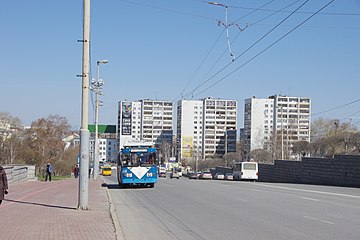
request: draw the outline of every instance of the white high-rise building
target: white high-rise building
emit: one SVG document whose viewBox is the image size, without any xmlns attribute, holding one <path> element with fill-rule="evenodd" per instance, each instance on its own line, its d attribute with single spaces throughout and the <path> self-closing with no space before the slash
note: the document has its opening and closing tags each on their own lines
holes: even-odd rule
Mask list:
<svg viewBox="0 0 360 240">
<path fill-rule="evenodd" d="M 203 101 L 199 100 L 179 100 L 177 106 L 177 150 L 178 160 L 185 158 L 189 159 L 196 156 L 201 158 L 202 154 L 202 144 L 203 110 Z"/>
<path fill-rule="evenodd" d="M 244 148 L 246 158 L 251 151 L 257 149 L 264 149 L 273 152 L 276 148 L 280 158 L 293 159 L 295 157 L 291 150 L 292 144 L 298 141 L 306 141 L 310 142 L 310 130 L 311 100 L 307 97 L 294 97 L 275 95 L 270 97 L 267 99 L 258 99 L 254 97 L 245 100 L 244 127 Z"/>
<path fill-rule="evenodd" d="M 237 102 L 234 100 L 230 100 L 207 98 L 202 100 L 182 100 L 178 101 L 177 112 L 177 149 L 178 159 L 188 159 L 192 157 L 198 157 L 202 159 L 216 155 L 223 155 L 227 153 L 236 151 L 236 137 L 237 115 Z"/>
<path fill-rule="evenodd" d="M 153 142 L 157 148 L 158 147 L 165 142 L 172 144 L 173 124 L 173 103 L 170 101 L 150 100 L 133 101 L 119 101 L 118 122 L 118 129 L 119 149 L 123 147 L 124 143 L 135 140 L 139 140 L 149 142 Z"/>
<path fill-rule="evenodd" d="M 118 118 L 117 137 L 119 141 L 119 150 L 123 148 L 124 143 L 130 142 L 134 140 L 141 140 L 141 121 L 142 123 L 141 114 L 141 102 L 137 101 L 120 101 L 118 104 Z"/>
<path fill-rule="evenodd" d="M 244 143 L 244 150 L 245 156 L 249 154 L 251 150 L 258 149 L 269 149 L 268 143 L 272 139 L 273 131 L 274 103 L 274 99 L 258 99 L 254 97 L 245 100 L 244 117 L 244 133 L 245 139 L 243 139 Z"/>
</svg>

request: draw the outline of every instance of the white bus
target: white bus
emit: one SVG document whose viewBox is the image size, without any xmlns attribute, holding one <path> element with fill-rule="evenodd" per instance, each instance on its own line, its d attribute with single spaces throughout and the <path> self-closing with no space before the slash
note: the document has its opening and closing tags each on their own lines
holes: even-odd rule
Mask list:
<svg viewBox="0 0 360 240">
<path fill-rule="evenodd" d="M 258 179 L 258 163 L 256 162 L 236 162 L 234 166 L 234 173 L 233 171 L 234 176 L 234 180 L 254 180 L 254 181 Z"/>
</svg>

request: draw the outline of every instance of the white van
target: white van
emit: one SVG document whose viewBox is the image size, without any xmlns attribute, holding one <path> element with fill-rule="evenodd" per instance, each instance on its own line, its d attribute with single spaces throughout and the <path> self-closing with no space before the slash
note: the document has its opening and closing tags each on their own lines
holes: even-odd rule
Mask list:
<svg viewBox="0 0 360 240">
<path fill-rule="evenodd" d="M 234 179 L 237 180 L 254 180 L 254 181 L 258 179 L 258 163 L 256 162 L 239 162 L 234 164 Z"/>
</svg>

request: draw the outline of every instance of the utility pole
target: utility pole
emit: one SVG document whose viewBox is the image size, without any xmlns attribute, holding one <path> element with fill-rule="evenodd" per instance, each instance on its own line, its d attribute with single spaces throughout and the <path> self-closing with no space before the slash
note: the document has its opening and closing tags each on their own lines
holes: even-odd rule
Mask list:
<svg viewBox="0 0 360 240">
<path fill-rule="evenodd" d="M 80 163 L 79 186 L 79 190 L 78 209 L 85 210 L 89 209 L 88 205 L 89 185 L 88 181 L 89 167 L 89 141 L 88 118 L 88 92 L 89 88 L 88 84 L 89 62 L 90 24 L 90 0 L 83 0 L 83 37 L 82 70 L 82 106 L 81 110 L 82 114 L 81 117 L 80 140 Z"/>
<path fill-rule="evenodd" d="M 196 147 L 197 151 L 196 158 L 195 167 L 196 175 L 198 178 L 197 172 L 198 174 L 198 166 L 199 152 L 198 146 Z"/>
<path fill-rule="evenodd" d="M 284 138 L 283 134 L 284 136 L 283 131 L 283 106 L 281 106 L 281 160 L 284 160 Z"/>
</svg>

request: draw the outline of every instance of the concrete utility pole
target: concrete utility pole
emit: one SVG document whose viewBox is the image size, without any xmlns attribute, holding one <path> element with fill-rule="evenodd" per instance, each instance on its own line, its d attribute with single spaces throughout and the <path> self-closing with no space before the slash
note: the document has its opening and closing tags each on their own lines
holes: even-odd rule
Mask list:
<svg viewBox="0 0 360 240">
<path fill-rule="evenodd" d="M 83 39 L 82 72 L 82 106 L 81 110 L 82 114 L 81 117 L 80 140 L 80 163 L 79 186 L 79 190 L 78 209 L 83 210 L 89 210 L 88 204 L 89 186 L 88 178 L 89 170 L 89 141 L 88 118 L 88 95 L 89 85 L 88 80 L 89 74 L 89 60 L 90 26 L 90 0 L 84 0 L 83 9 Z"/>
<path fill-rule="evenodd" d="M 99 174 L 99 153 L 98 132 L 98 110 L 99 104 L 98 95 L 101 94 L 103 82 L 100 78 L 100 69 L 99 65 L 108 63 L 108 60 L 100 60 L 98 61 L 97 62 L 97 80 L 96 82 L 92 82 L 92 89 L 95 93 L 96 97 L 95 104 L 95 128 L 94 149 L 93 170 L 93 179 L 96 180 Z"/>
<path fill-rule="evenodd" d="M 284 160 L 284 142 L 283 127 L 283 106 L 281 106 L 281 160 Z"/>
</svg>

